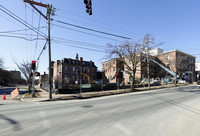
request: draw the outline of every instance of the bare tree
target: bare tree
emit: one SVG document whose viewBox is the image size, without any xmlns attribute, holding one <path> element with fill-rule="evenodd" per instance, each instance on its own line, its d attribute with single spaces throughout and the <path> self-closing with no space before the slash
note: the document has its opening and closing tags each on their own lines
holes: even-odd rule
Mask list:
<svg viewBox="0 0 200 136">
<path fill-rule="evenodd" d="M 131 75 L 132 80 L 131 85 L 131 90 L 134 90 L 135 78 L 136 71 L 139 63 L 143 58 L 145 55 L 144 53 L 143 55 L 143 50 L 148 47 L 148 49 L 150 45 L 153 44 L 153 40 L 155 40 L 150 36 L 152 35 L 147 34 L 142 40 L 135 42 L 128 42 L 128 41 L 123 43 L 114 45 L 110 44 L 107 44 L 108 48 L 106 57 L 107 59 L 118 58 L 123 62 L 124 66 L 124 71 L 130 73 Z"/>
<path fill-rule="evenodd" d="M 0 68 L 3 68 L 3 63 L 4 65 L 3 59 L 4 58 L 0 58 Z"/>
<path fill-rule="evenodd" d="M 17 66 L 24 76 L 28 84 L 28 90 L 30 94 L 32 84 L 31 71 L 31 63 L 23 61 L 22 62 L 18 62 L 14 61 L 14 62 Z"/>
</svg>

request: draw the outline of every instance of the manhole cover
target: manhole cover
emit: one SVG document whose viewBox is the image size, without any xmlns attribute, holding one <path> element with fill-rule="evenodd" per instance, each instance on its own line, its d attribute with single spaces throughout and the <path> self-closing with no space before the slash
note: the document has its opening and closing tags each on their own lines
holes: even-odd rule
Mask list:
<svg viewBox="0 0 200 136">
<path fill-rule="evenodd" d="M 90 105 L 85 105 L 82 107 L 87 108 L 92 108 L 94 106 Z"/>
</svg>

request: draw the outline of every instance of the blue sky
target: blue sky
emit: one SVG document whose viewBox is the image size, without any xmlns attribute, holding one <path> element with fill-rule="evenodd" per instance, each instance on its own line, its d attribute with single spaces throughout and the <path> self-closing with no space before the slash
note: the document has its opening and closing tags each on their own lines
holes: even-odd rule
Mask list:
<svg viewBox="0 0 200 136">
<path fill-rule="evenodd" d="M 177 49 L 197 57 L 196 61 L 200 61 L 200 45 L 199 41 L 200 31 L 200 0 L 124 0 L 123 2 L 118 0 L 92 0 L 93 15 L 89 16 L 85 11 L 85 6 L 82 0 L 36 0 L 34 1 L 52 4 L 52 6 L 56 8 L 56 15 L 51 18 L 55 19 L 51 22 L 52 52 L 52 59 L 53 61 L 65 58 L 75 58 L 76 52 L 85 60 L 93 60 L 100 71 L 102 59 L 105 55 L 105 46 L 108 42 L 114 44 L 125 41 L 125 39 L 110 36 L 92 32 L 65 25 L 57 22 L 57 21 L 61 21 L 110 33 L 130 37 L 134 41 L 140 40 L 147 33 L 154 35 L 156 43 L 165 42 L 160 48 L 166 51 Z M 45 43 L 45 40 L 33 41 L 26 41 L 25 39 L 5 37 L 5 35 L 11 35 L 11 33 L 1 33 L 7 31 L 27 29 L 27 28 L 0 10 L 0 57 L 4 59 L 4 67 L 9 70 L 13 70 L 17 68 L 12 59 L 16 59 L 20 61 L 29 61 L 37 59 Z M 22 0 L 2 0 L 0 5 L 6 8 L 31 25 L 37 28 L 39 26 L 44 26 L 45 28 L 38 29 L 45 34 L 47 34 L 47 23 L 29 4 L 25 4 Z M 42 73 L 47 70 L 48 64 L 48 50 L 46 49 L 40 58 L 38 71 Z M 14 33 L 12 36 L 19 36 L 30 39 L 34 39 L 37 38 L 37 34 L 29 30 Z M 45 14 L 47 13 L 45 8 L 37 7 Z M 58 42 L 59 38 L 65 39 L 65 43 Z M 83 48 L 86 48 L 90 50 L 81 49 Z"/>
</svg>

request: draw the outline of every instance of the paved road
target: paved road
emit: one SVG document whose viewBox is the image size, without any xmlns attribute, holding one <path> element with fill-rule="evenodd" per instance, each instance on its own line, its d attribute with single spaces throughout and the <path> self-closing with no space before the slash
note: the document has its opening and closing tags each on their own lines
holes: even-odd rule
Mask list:
<svg viewBox="0 0 200 136">
<path fill-rule="evenodd" d="M 16 103 L 7 103 L 4 101 L 0 101 L 0 136 L 8 136 L 12 135 L 17 136 L 27 135 L 40 136 L 58 136 L 62 135 L 67 136 L 199 136 L 200 132 L 200 89 L 197 89 L 195 85 L 188 87 L 184 87 L 163 89 L 154 91 L 126 94 L 114 96 L 110 96 L 86 100 L 59 101 L 55 102 Z"/>
</svg>

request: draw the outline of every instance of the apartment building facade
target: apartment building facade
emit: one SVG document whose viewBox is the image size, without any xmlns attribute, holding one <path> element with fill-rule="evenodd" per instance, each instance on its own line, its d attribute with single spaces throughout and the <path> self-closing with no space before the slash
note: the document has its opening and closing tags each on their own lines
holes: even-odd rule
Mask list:
<svg viewBox="0 0 200 136">
<path fill-rule="evenodd" d="M 97 76 L 97 68 L 94 63 L 94 62 L 90 60 L 91 61 L 84 61 L 82 57 L 81 56 L 79 60 L 78 54 L 77 53 L 76 58 L 77 59 L 65 58 L 61 60 L 58 60 L 54 63 L 53 68 L 53 79 L 56 83 L 57 82 L 65 84 L 79 84 L 81 79 L 82 84 L 87 84 L 91 78 L 91 80 L 96 80 Z"/>
<path fill-rule="evenodd" d="M 111 83 L 121 83 L 123 80 L 123 73 L 124 67 L 123 62 L 118 59 L 111 59 L 113 60 L 109 60 L 102 63 L 102 71 L 105 75 L 105 78 L 106 76 L 108 82 Z"/>
<path fill-rule="evenodd" d="M 189 82 L 193 82 L 195 79 L 195 57 L 191 55 L 178 50 L 174 50 L 167 52 L 157 55 L 157 57 L 164 66 L 168 68 L 172 71 L 178 76 L 181 78 L 185 79 Z M 164 70 L 162 73 L 162 76 L 165 76 L 167 74 Z"/>
<path fill-rule="evenodd" d="M 189 82 L 193 82 L 195 79 L 195 57 L 186 53 L 182 52 L 178 50 L 174 50 L 167 52 L 163 52 L 163 50 L 158 48 L 159 49 L 154 49 L 149 51 L 149 58 L 150 58 L 156 61 L 158 64 L 150 60 L 149 63 L 149 71 L 150 79 L 160 78 L 164 78 L 165 76 L 170 75 L 159 65 L 161 65 L 169 69 L 173 72 L 177 74 L 180 78 L 184 78 L 185 79 Z M 136 57 L 139 57 L 137 65 L 135 77 L 141 81 L 143 79 L 147 78 L 148 74 L 147 69 L 147 57 L 144 55 L 141 54 Z M 126 84 L 131 82 L 131 74 L 127 72 L 125 72 L 123 77 L 125 81 Z M 109 65 L 109 68 L 107 66 L 106 69 L 103 65 L 102 68 L 103 70 L 107 69 L 108 70 L 109 69 L 118 68 L 117 65 Z M 109 73 L 109 72 L 105 74 L 108 79 L 113 73 Z M 129 66 L 132 67 L 132 66 L 131 62 L 127 59 Z M 124 71 L 127 71 L 127 69 L 125 65 L 124 67 Z M 109 64 L 110 62 L 111 61 L 107 61 L 108 63 Z M 115 82 L 115 80 L 111 81 L 114 82 Z"/>
</svg>

